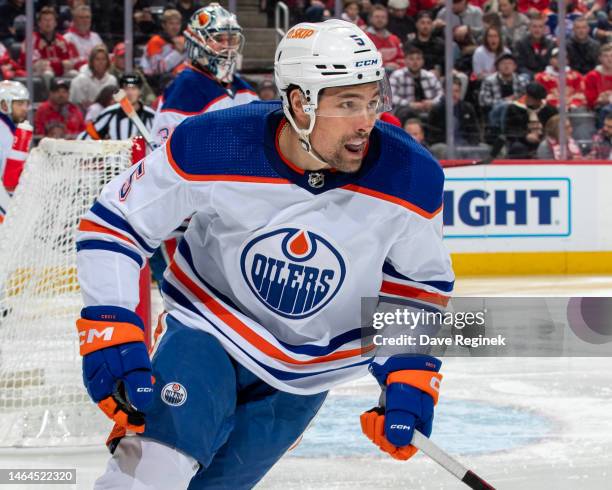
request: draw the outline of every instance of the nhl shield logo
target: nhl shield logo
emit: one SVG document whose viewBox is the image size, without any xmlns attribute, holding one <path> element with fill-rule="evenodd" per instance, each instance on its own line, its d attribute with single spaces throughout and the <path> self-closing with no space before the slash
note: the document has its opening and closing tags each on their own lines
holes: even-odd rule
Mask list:
<svg viewBox="0 0 612 490">
<path fill-rule="evenodd" d="M 163 387 L 161 391 L 161 395 L 162 401 L 168 405 L 173 406 L 180 406 L 184 404 L 187 398 L 187 392 L 183 385 L 176 382 L 172 382 L 167 384 Z"/>
<path fill-rule="evenodd" d="M 296 228 L 282 228 L 272 231 L 266 231 L 246 242 L 241 253 L 241 270 L 247 285 L 260 302 L 276 314 L 289 319 L 302 319 L 313 315 L 326 306 L 339 291 L 344 281 L 346 274 L 345 260 L 329 240 L 314 232 Z"/>
</svg>

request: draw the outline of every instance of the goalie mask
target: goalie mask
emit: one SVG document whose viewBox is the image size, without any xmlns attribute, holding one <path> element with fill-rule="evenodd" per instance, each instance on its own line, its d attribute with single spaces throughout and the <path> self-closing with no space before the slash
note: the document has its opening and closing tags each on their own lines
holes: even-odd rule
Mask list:
<svg viewBox="0 0 612 490">
<path fill-rule="evenodd" d="M 278 45 L 275 56 L 275 81 L 281 96 L 285 115 L 300 139 L 301 146 L 312 156 L 323 163 L 327 163 L 313 150 L 310 138 L 317 117 L 354 117 L 364 115 L 374 116 L 391 110 L 391 91 L 382 62 L 382 57 L 373 43 L 361 29 L 349 22 L 334 19 L 319 23 L 305 23 L 299 24 L 290 29 Z M 349 107 L 342 107 L 323 111 L 318 107 L 319 97 L 325 88 L 359 85 L 368 83 L 378 83 L 377 100 L 362 106 L 353 104 Z M 292 113 L 289 92 L 294 88 L 299 89 L 304 112 L 309 116 L 309 124 L 307 128 L 300 128 L 296 123 Z"/>
<path fill-rule="evenodd" d="M 12 106 L 14 101 L 28 101 L 30 98 L 27 88 L 19 82 L 13 81 L 0 81 L 0 112 L 7 114 L 8 116 L 12 116 L 13 107 Z M 6 105 L 6 111 L 2 107 L 4 101 Z"/>
<path fill-rule="evenodd" d="M 215 2 L 196 11 L 192 16 L 184 33 L 189 59 L 206 68 L 221 82 L 230 83 L 233 79 L 239 57 L 243 49 L 244 41 L 242 30 L 234 15 Z"/>
</svg>

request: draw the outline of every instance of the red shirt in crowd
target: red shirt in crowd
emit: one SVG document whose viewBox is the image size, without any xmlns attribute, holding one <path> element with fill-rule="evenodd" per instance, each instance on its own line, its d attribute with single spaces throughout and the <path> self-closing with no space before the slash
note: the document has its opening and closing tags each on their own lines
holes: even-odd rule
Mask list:
<svg viewBox="0 0 612 490">
<path fill-rule="evenodd" d="M 594 109 L 600 94 L 607 91 L 612 91 L 612 74 L 608 75 L 602 73 L 601 69 L 595 68 L 595 69 L 587 73 L 584 78 L 585 84 L 585 94 L 589 108 Z M 612 96 L 609 102 L 612 103 Z"/>
<path fill-rule="evenodd" d="M 550 5 L 550 0 L 518 0 L 517 4 L 517 8 L 519 12 L 524 13 L 528 12 L 530 9 L 534 9 L 543 12 L 549 9 Z"/>
<path fill-rule="evenodd" d="M 83 116 L 79 109 L 75 104 L 68 102 L 60 108 L 49 100 L 41 103 L 35 114 L 35 135 L 46 135 L 46 130 L 50 123 L 60 123 L 64 125 L 66 129 L 66 137 L 74 137 L 86 129 Z"/>
<path fill-rule="evenodd" d="M 67 60 L 76 60 L 79 56 L 75 46 L 67 41 L 61 34 L 56 33 L 51 41 L 49 41 L 42 37 L 40 33 L 34 31 L 33 42 L 33 61 L 35 62 L 41 59 L 48 60 L 55 75 L 60 76 L 64 75 L 64 69 L 62 61 Z M 20 56 L 19 63 L 24 70 L 25 68 L 25 41 L 22 47 L 22 52 Z"/>
<path fill-rule="evenodd" d="M 566 95 L 567 103 L 570 108 L 578 108 L 585 107 L 587 102 L 584 92 L 584 77 L 577 71 L 570 69 L 566 71 Z M 546 100 L 549 104 L 555 107 L 559 107 L 559 73 L 549 66 L 546 70 L 535 75 L 535 81 L 543 86 L 548 94 Z"/>
<path fill-rule="evenodd" d="M 422 10 L 432 10 L 439 4 L 439 0 L 410 0 L 409 5 L 407 11 L 407 16 L 412 17 L 416 17 L 416 14 Z"/>
<path fill-rule="evenodd" d="M 401 67 L 405 67 L 405 57 L 400 39 L 393 34 L 390 34 L 386 37 L 378 36 L 372 32 L 366 31 L 366 33 L 381 54 L 383 62 L 383 67 L 390 63 L 394 63 Z"/>
</svg>

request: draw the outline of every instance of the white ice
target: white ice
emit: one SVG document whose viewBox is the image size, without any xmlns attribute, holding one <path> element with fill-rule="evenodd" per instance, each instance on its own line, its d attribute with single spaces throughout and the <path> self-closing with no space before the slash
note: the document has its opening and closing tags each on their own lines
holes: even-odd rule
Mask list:
<svg viewBox="0 0 612 490">
<path fill-rule="evenodd" d="M 612 358 L 445 358 L 443 369 L 444 379 L 432 440 L 499 489 L 568 489 L 612 490 Z M 360 434 L 359 413 L 376 404 L 379 389 L 371 379 L 364 379 L 334 390 L 312 428 L 307 431 L 300 446 L 286 455 L 257 486 L 263 489 L 368 489 L 395 488 L 418 489 L 454 489 L 467 488 L 426 456 L 419 454 L 407 462 L 394 461 L 379 451 Z M 488 279 L 463 279 L 457 282 L 457 295 L 489 296 L 493 295 L 612 296 L 612 276 L 552 276 Z M 104 467 L 108 456 L 101 440 L 100 446 L 67 450 L 33 450 L 5 449 L 0 452 L 0 468 L 77 467 L 77 485 L 52 485 L 53 490 L 69 488 L 89 489 Z M 45 486 L 2 485 L 2 489 L 39 489 Z"/>
</svg>

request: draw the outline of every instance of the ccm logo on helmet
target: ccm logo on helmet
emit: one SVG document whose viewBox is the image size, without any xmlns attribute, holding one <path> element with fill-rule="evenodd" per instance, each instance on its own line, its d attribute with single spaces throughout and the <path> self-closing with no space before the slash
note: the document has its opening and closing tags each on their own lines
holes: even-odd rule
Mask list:
<svg viewBox="0 0 612 490">
<path fill-rule="evenodd" d="M 369 60 L 362 60 L 358 61 L 355 63 L 355 67 L 363 67 L 367 66 L 376 65 L 378 60 L 376 59 L 373 59 Z"/>
<path fill-rule="evenodd" d="M 410 426 L 399 424 L 393 424 L 390 427 L 390 429 L 409 430 L 410 428 Z"/>
<path fill-rule="evenodd" d="M 316 32 L 312 29 L 306 28 L 294 28 L 289 31 L 287 35 L 288 40 L 289 39 L 305 39 L 310 37 Z"/>
</svg>

